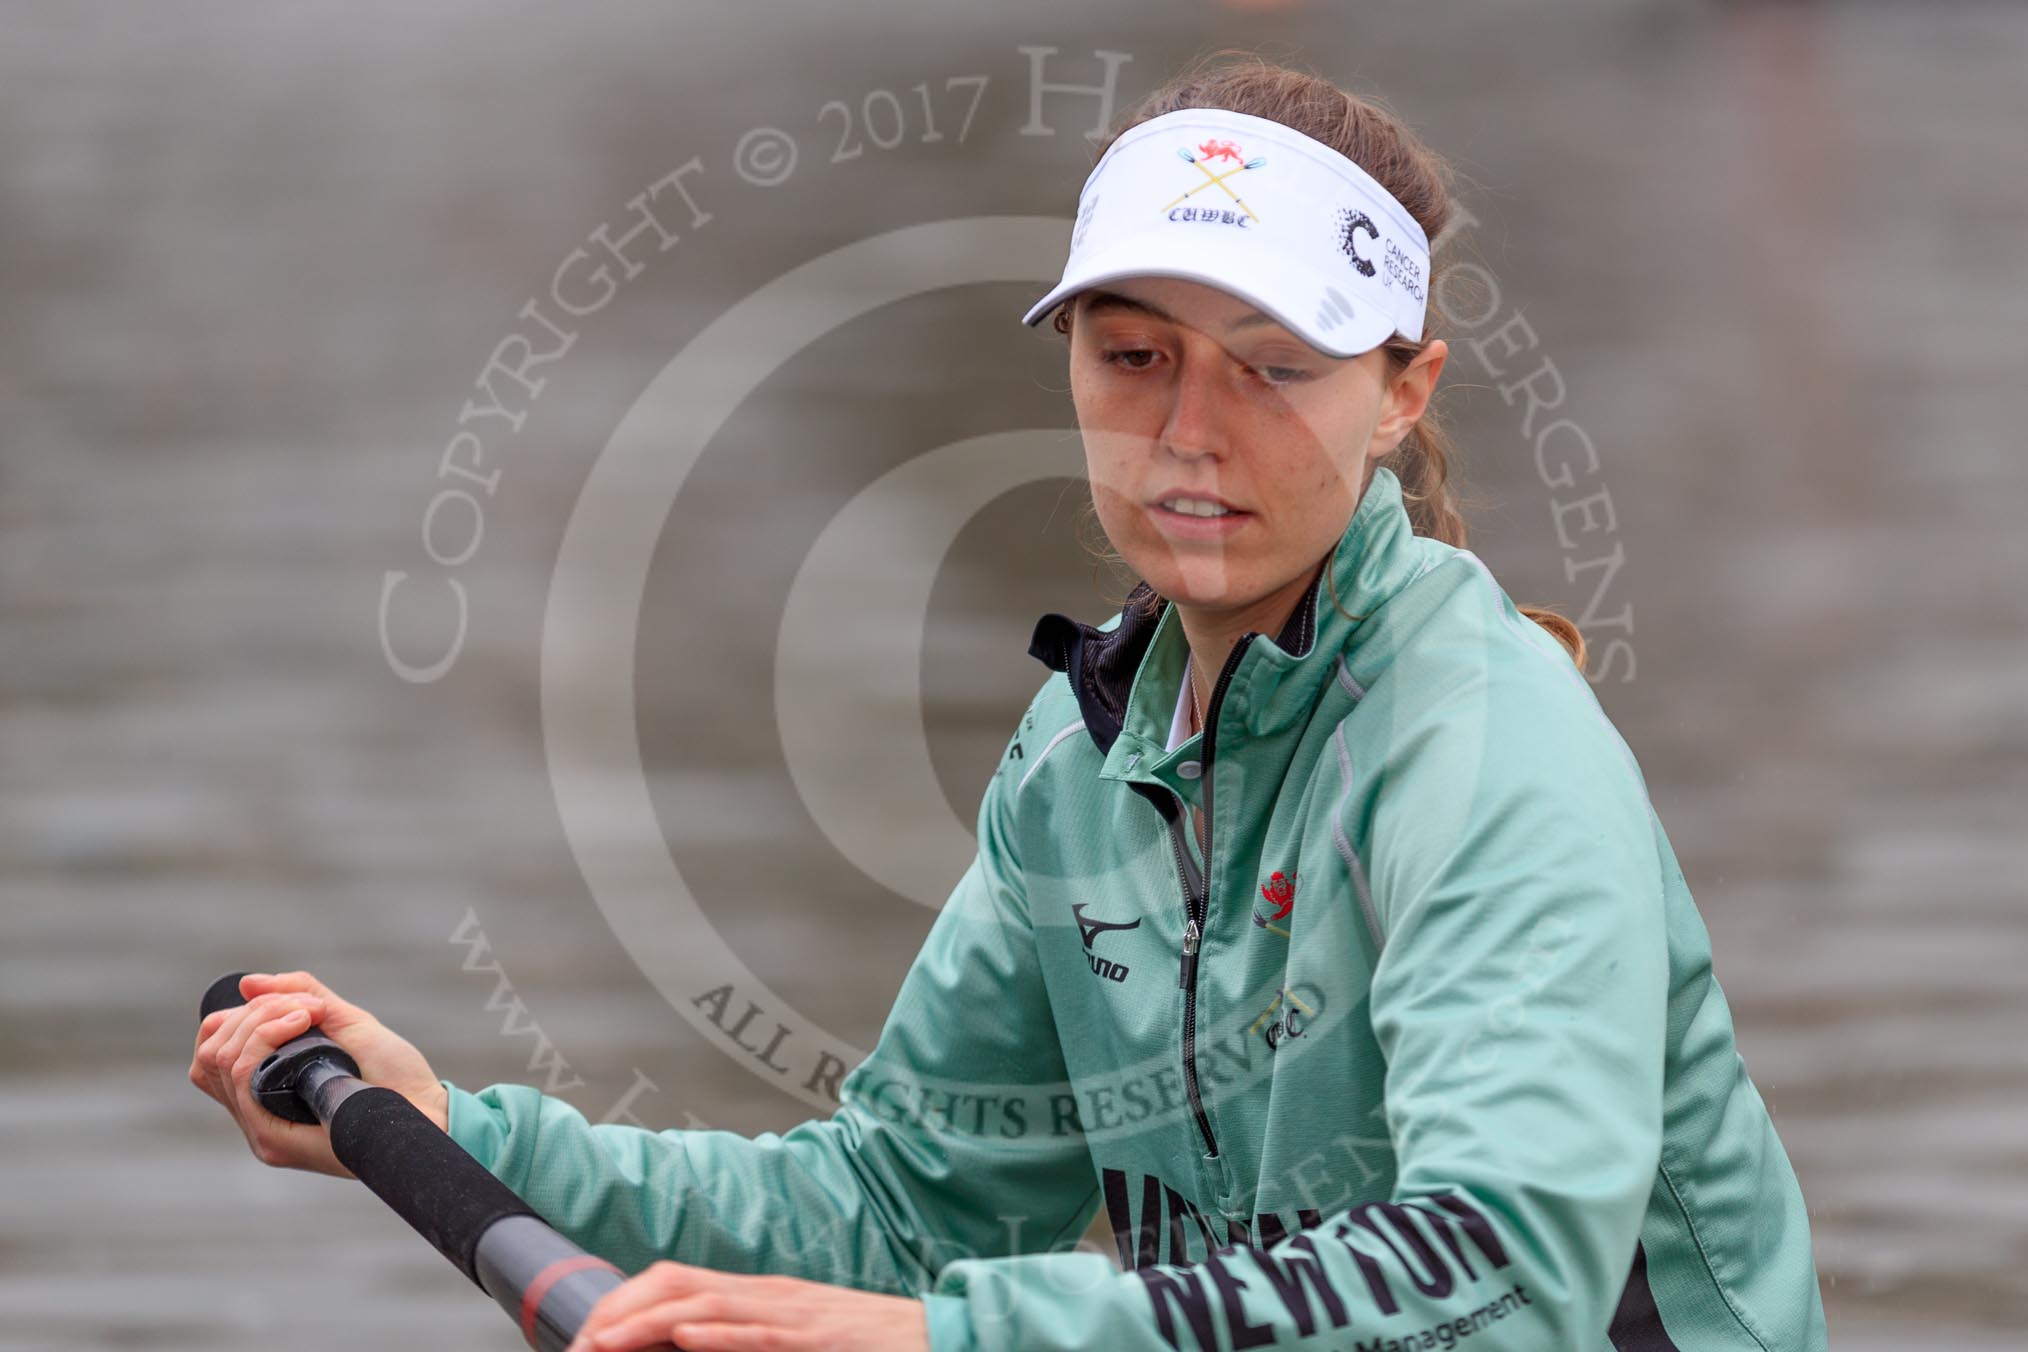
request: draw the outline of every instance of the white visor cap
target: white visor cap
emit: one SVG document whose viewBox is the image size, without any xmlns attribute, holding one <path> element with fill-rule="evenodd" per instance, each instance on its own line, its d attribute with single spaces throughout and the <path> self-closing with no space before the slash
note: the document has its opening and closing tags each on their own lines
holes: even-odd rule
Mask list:
<svg viewBox="0 0 2028 1352">
<path fill-rule="evenodd" d="M 1063 278 L 1022 320 L 1032 326 L 1080 290 L 1134 276 L 1182 278 L 1214 287 L 1247 301 L 1330 357 L 1355 357 L 1396 335 L 1421 339 L 1429 275 L 1427 235 L 1400 203 L 1351 159 L 1280 122 L 1225 110 L 1194 108 L 1171 112 L 1134 127 L 1115 141 L 1084 183 Z"/>
</svg>

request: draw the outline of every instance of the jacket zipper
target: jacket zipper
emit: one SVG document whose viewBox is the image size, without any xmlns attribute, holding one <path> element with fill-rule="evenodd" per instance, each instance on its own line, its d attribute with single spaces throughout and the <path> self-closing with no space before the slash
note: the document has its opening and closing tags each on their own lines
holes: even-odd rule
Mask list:
<svg viewBox="0 0 2028 1352">
<path fill-rule="evenodd" d="M 1241 636 L 1226 660 L 1204 714 L 1204 746 L 1200 762 L 1203 799 L 1203 871 L 1191 862 L 1184 833 L 1189 829 L 1189 811 L 1181 796 L 1171 791 L 1177 810 L 1168 823 L 1185 893 L 1186 918 L 1180 963 L 1179 984 L 1184 993 L 1182 1041 L 1182 1068 L 1186 1094 L 1210 1158 L 1220 1153 L 1203 1104 L 1196 1064 L 1196 992 L 1198 957 L 1208 919 L 1208 871 L 1210 866 L 1213 825 L 1212 763 L 1216 717 L 1225 691 L 1246 648 L 1257 635 L 1250 632 Z"/>
</svg>

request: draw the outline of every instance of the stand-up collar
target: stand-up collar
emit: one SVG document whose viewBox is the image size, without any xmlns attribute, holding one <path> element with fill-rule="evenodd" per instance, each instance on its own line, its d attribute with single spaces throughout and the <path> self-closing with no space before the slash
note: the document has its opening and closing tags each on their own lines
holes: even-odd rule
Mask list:
<svg viewBox="0 0 2028 1352">
<path fill-rule="evenodd" d="M 1376 467 L 1358 506 L 1328 561 L 1276 637 L 1256 636 L 1242 656 L 1215 714 L 1222 742 L 1236 726 L 1256 735 L 1270 733 L 1307 718 L 1343 654 L 1349 662 L 1363 621 L 1434 561 L 1408 520 L 1397 476 L 1387 467 Z M 1053 611 L 1037 621 L 1029 649 L 1032 656 L 1068 677 L 1092 741 L 1107 759 L 1102 778 L 1169 779 L 1176 766 L 1185 766 L 1184 781 L 1194 777 L 1192 760 L 1202 733 L 1170 751 L 1167 737 L 1187 655 L 1187 642 L 1169 601 L 1149 615 L 1138 604 L 1153 590 L 1143 581 L 1128 595 L 1119 614 L 1094 627 Z"/>
</svg>

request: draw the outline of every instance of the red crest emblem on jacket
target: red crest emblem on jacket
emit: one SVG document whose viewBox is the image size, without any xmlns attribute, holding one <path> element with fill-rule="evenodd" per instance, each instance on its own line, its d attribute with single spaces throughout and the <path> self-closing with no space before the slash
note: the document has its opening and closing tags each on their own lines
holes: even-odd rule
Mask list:
<svg viewBox="0 0 2028 1352">
<path fill-rule="evenodd" d="M 1268 922 L 1284 921 L 1290 914 L 1295 901 L 1296 875 L 1286 875 L 1277 869 L 1260 889 L 1262 896 L 1273 906 L 1278 908 L 1271 916 L 1255 918 L 1265 927 Z"/>
</svg>

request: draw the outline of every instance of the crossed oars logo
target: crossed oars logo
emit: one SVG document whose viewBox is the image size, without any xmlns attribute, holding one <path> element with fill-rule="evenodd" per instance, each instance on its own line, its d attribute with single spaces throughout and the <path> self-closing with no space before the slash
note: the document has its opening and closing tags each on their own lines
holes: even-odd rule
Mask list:
<svg viewBox="0 0 2028 1352">
<path fill-rule="evenodd" d="M 1275 999 L 1256 1019 L 1248 1029 L 1249 1036 L 1257 1032 L 1282 1005 L 1285 998 L 1293 1006 L 1302 1010 L 1304 1014 L 1311 1017 L 1315 1017 L 1315 1010 L 1285 985 Z"/>
<path fill-rule="evenodd" d="M 1221 173 L 1215 173 L 1204 161 L 1221 158 L 1239 161 L 1237 145 L 1230 141 L 1211 140 L 1199 147 L 1195 154 L 1190 147 L 1179 147 L 1177 153 L 1183 160 L 1196 166 L 1207 177 L 1207 182 L 1195 186 L 1159 209 L 1166 212 L 1189 197 L 1214 185 L 1221 189 L 1258 224 L 1259 218 L 1237 193 L 1226 184 L 1226 180 L 1245 171 L 1262 167 L 1267 162 L 1264 156 L 1244 161 Z"/>
</svg>

